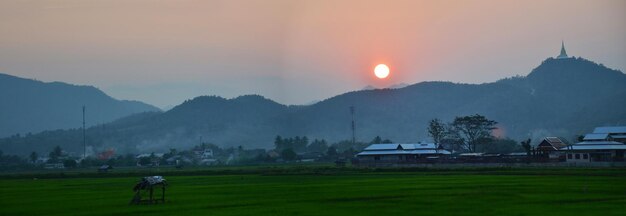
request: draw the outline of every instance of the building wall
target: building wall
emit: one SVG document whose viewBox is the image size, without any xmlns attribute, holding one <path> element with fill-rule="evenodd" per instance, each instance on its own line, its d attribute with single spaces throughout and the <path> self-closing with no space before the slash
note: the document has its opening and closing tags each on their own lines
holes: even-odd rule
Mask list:
<svg viewBox="0 0 626 216">
<path fill-rule="evenodd" d="M 624 154 L 622 150 L 599 150 L 601 151 L 595 150 L 597 151 L 582 151 L 566 152 L 566 161 L 569 162 L 615 162 L 624 161 Z M 577 154 L 580 156 L 576 157 L 576 155 Z"/>
<path fill-rule="evenodd" d="M 395 162 L 404 161 L 408 160 L 410 155 L 368 155 L 364 156 L 358 156 L 359 160 L 369 162 Z"/>
<path fill-rule="evenodd" d="M 585 162 L 591 162 L 591 157 L 589 153 L 585 152 L 568 152 L 566 155 L 566 161 L 569 162 L 574 162 L 578 163 Z"/>
</svg>

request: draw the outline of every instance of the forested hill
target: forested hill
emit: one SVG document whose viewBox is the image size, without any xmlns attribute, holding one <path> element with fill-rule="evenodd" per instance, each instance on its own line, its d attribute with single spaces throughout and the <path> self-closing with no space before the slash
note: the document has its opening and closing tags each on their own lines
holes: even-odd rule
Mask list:
<svg viewBox="0 0 626 216">
<path fill-rule="evenodd" d="M 500 122 L 498 134 L 515 139 L 537 138 L 545 136 L 559 136 L 571 139 L 576 135 L 590 132 L 595 126 L 626 124 L 626 74 L 581 58 L 559 59 L 548 58 L 527 76 L 504 79 L 493 83 L 477 84 L 459 84 L 447 82 L 424 82 L 397 89 L 385 89 L 363 90 L 342 94 L 308 106 L 285 106 L 259 96 L 244 96 L 232 99 L 209 96 L 199 97 L 188 101 L 164 113 L 148 113 L 134 116 L 101 126 L 91 128 L 86 132 L 90 143 L 97 149 L 114 148 L 121 152 L 143 152 L 162 151 L 168 148 L 185 148 L 199 143 L 200 139 L 223 146 L 242 146 L 246 148 L 271 148 L 275 136 L 307 136 L 311 138 L 322 138 L 332 142 L 351 138 L 349 106 L 355 106 L 356 134 L 358 140 L 367 141 L 378 135 L 399 142 L 414 142 L 428 139 L 426 127 L 428 120 L 436 117 L 448 122 L 456 116 L 478 114 Z M 47 151 L 57 144 L 70 151 L 82 148 L 79 131 L 68 130 L 44 133 L 26 137 L 0 140 L 0 148 L 6 152 L 27 153 L 34 150 Z M 63 137 L 64 143 L 58 142 Z"/>
<path fill-rule="evenodd" d="M 77 128 L 82 126 L 82 106 L 85 105 L 87 110 L 87 125 L 93 125 L 101 123 L 107 123 L 119 118 L 136 113 L 150 111 L 159 111 L 156 107 L 144 103 L 133 101 L 122 101 L 112 98 L 93 86 L 79 86 L 58 82 L 49 83 L 17 77 L 0 73 L 0 138 L 17 134 L 36 133 L 44 130 Z"/>
</svg>

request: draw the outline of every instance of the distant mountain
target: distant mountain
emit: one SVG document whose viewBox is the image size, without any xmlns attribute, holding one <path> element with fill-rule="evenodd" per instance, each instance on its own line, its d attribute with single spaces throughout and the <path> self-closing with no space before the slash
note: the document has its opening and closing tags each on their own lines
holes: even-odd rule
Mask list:
<svg viewBox="0 0 626 216">
<path fill-rule="evenodd" d="M 626 75 L 620 71 L 614 70 L 581 58 L 557 59 L 549 58 L 531 72 L 528 76 L 503 79 L 493 83 L 477 84 L 459 84 L 447 82 L 424 82 L 397 89 L 383 89 L 363 90 L 342 94 L 308 106 L 285 106 L 259 96 L 244 96 L 232 99 L 209 96 L 199 97 L 185 102 L 164 113 L 147 113 L 136 115 L 97 127 L 90 128 L 87 132 L 89 143 L 97 149 L 114 148 L 121 152 L 157 152 L 172 148 L 186 148 L 198 144 L 201 140 L 224 146 L 242 146 L 246 148 L 271 148 L 275 135 L 288 136 L 307 136 L 311 138 L 322 138 L 332 142 L 351 138 L 349 106 L 355 106 L 356 134 L 358 140 L 367 141 L 378 135 L 399 142 L 412 142 L 429 139 L 426 127 L 429 120 L 435 117 L 450 122 L 455 116 L 481 114 L 499 122 L 500 134 L 517 140 L 532 138 L 536 141 L 542 136 L 558 136 L 573 139 L 575 135 L 590 132 L 595 126 L 626 124 Z M 63 130 L 47 132 L 27 137 L 0 139 L 0 149 L 6 152 L 27 153 L 34 150 L 48 151 L 61 142 L 66 150 L 77 151 L 81 149 L 80 130 Z"/>
<path fill-rule="evenodd" d="M 403 88 L 409 86 L 409 84 L 403 83 L 397 83 L 399 84 L 394 84 L 387 87 L 389 89 L 394 89 Z M 369 90 L 380 89 L 378 88 L 377 88 L 371 85 L 368 85 L 364 87 L 360 90 Z"/>
<path fill-rule="evenodd" d="M 364 87 L 360 90 L 372 90 L 377 89 L 377 88 L 371 85 L 368 85 Z"/>
<path fill-rule="evenodd" d="M 89 86 L 79 86 L 58 82 L 47 83 L 34 80 L 21 78 L 5 74 L 0 74 L 0 122 L 0 138 L 17 134 L 36 133 L 46 130 L 75 128 L 82 127 L 82 106 L 86 105 L 86 124 L 90 126 L 108 122 L 135 113 L 150 111 L 156 111 L 160 109 L 144 103 L 133 101 L 122 101 L 112 98 L 96 88 Z"/>
<path fill-rule="evenodd" d="M 403 83 L 397 83 L 399 84 L 395 84 L 388 87 L 388 88 L 393 89 L 403 88 L 409 86 L 409 84 Z"/>
</svg>

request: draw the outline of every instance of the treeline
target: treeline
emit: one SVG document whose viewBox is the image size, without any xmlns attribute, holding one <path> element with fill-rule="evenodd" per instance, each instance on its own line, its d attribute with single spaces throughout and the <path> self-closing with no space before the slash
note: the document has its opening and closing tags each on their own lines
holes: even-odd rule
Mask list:
<svg viewBox="0 0 626 216">
<path fill-rule="evenodd" d="M 428 126 L 428 133 L 436 144 L 440 145 L 444 148 L 458 152 L 477 152 L 500 153 L 507 153 L 525 151 L 529 151 L 530 141 L 518 144 L 517 141 L 507 138 L 501 138 L 493 136 L 493 131 L 499 129 L 495 126 L 499 123 L 484 116 L 475 113 L 475 115 L 461 116 L 456 117 L 452 122 L 445 123 L 436 118 L 429 121 Z"/>
<path fill-rule="evenodd" d="M 273 151 L 280 153 L 281 159 L 287 161 L 291 161 L 301 159 L 312 159 L 329 161 L 339 159 L 348 159 L 353 157 L 369 145 L 377 143 L 392 143 L 392 141 L 388 139 L 383 140 L 380 136 L 376 136 L 373 140 L 368 143 L 357 141 L 353 142 L 348 140 L 341 141 L 330 144 L 324 139 L 315 139 L 311 142 L 309 142 L 309 138 L 305 136 L 301 137 L 299 136 L 283 138 L 279 135 L 275 138 Z"/>
</svg>

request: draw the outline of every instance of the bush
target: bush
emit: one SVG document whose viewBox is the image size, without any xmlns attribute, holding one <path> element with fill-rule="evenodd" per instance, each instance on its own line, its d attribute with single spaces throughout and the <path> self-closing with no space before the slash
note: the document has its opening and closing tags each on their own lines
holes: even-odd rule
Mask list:
<svg viewBox="0 0 626 216">
<path fill-rule="evenodd" d="M 77 163 L 76 161 L 71 159 L 66 159 L 68 160 L 64 160 L 63 163 L 64 167 L 69 168 L 73 168 L 77 167 Z"/>
</svg>

